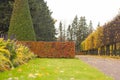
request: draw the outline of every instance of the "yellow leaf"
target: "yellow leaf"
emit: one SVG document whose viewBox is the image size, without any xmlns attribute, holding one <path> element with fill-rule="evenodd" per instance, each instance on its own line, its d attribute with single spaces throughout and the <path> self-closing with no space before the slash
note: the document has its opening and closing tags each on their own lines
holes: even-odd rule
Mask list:
<svg viewBox="0 0 120 80">
<path fill-rule="evenodd" d="M 18 72 L 22 72 L 22 69 L 20 68 L 19 67 Z"/>
<path fill-rule="evenodd" d="M 47 76 L 51 74 L 47 73 L 46 73 Z"/>
<path fill-rule="evenodd" d="M 44 75 L 40 73 L 39 72 L 38 76 L 41 77 Z"/>
<path fill-rule="evenodd" d="M 37 77 L 31 73 L 28 75 L 28 77 L 33 78 Z"/>
</svg>

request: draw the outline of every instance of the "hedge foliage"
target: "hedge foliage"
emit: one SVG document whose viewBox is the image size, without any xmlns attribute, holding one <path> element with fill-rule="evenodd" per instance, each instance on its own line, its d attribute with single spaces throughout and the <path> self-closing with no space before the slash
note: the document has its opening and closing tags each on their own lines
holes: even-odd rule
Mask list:
<svg viewBox="0 0 120 80">
<path fill-rule="evenodd" d="M 34 57 L 36 56 L 28 49 L 30 48 L 27 48 L 27 47 L 20 44 L 17 44 L 13 41 L 8 40 L 6 41 L 2 39 L 4 38 L 0 38 L 0 72 L 3 71 L 9 70 L 20 65 L 25 63 Z"/>
<path fill-rule="evenodd" d="M 74 58 L 75 54 L 75 46 L 74 42 L 40 42 L 26 41 L 22 41 L 24 42 L 19 42 L 17 43 L 21 43 L 28 46 L 34 53 L 40 57 L 42 57 L 47 58 L 45 57 L 50 58 Z"/>
<path fill-rule="evenodd" d="M 24 41 L 35 41 L 36 40 L 35 35 L 35 34 L 32 21 L 31 18 L 30 12 L 29 9 L 28 0 L 15 0 L 14 6 L 10 22 L 10 25 L 8 33 L 9 38 L 14 37 L 18 40 L 21 41 L 21 40 Z"/>
</svg>

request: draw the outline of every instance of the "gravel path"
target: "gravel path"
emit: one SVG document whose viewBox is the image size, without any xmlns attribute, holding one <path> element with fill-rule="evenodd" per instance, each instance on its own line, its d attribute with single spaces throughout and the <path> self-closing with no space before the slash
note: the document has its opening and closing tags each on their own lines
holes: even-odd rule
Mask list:
<svg viewBox="0 0 120 80">
<path fill-rule="evenodd" d="M 105 73 L 105 74 L 110 76 L 114 78 L 116 80 L 120 80 L 120 60 L 118 59 L 102 58 L 93 56 L 91 56 L 77 55 L 76 57 L 91 65 L 97 68 L 101 71 Z"/>
</svg>

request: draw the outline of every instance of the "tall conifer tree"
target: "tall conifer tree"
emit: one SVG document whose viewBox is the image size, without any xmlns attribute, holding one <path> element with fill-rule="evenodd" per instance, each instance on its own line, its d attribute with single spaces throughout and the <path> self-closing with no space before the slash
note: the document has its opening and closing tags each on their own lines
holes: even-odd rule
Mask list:
<svg viewBox="0 0 120 80">
<path fill-rule="evenodd" d="M 91 34 L 92 33 L 94 29 L 93 28 L 93 27 L 91 19 L 90 22 L 88 26 L 89 30 L 88 33 Z"/>
<path fill-rule="evenodd" d="M 11 19 L 10 24 L 8 35 L 10 39 L 11 36 L 14 36 L 17 40 L 28 41 L 35 41 L 36 40 L 34 31 L 33 26 L 33 25 L 30 13 L 28 2 L 28 0 L 15 0 L 14 6 Z"/>
<path fill-rule="evenodd" d="M 55 28 L 54 23 L 55 23 L 53 18 L 51 16 L 52 13 L 49 9 L 46 2 L 43 0 L 29 0 L 29 4 L 32 18 L 33 23 L 35 32 L 36 33 L 36 37 L 37 41 L 54 41 L 55 40 L 55 36 L 56 32 L 55 34 Z"/>
<path fill-rule="evenodd" d="M 9 26 L 10 20 L 10 18 L 12 13 L 13 5 L 12 7 L 13 3 L 13 0 L 0 0 L 0 34 L 3 34 L 1 35 L 6 34 L 7 34 Z"/>
</svg>

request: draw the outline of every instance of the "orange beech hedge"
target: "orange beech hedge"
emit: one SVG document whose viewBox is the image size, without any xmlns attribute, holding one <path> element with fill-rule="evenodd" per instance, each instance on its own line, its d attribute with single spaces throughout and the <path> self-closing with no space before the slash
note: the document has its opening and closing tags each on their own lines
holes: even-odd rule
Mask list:
<svg viewBox="0 0 120 80">
<path fill-rule="evenodd" d="M 48 58 L 74 58 L 75 54 L 75 46 L 74 42 L 41 42 L 27 41 L 19 41 L 18 43 L 24 44 L 24 45 L 28 46 L 31 50 L 32 51 L 37 55 L 39 56 L 37 57 Z"/>
</svg>

